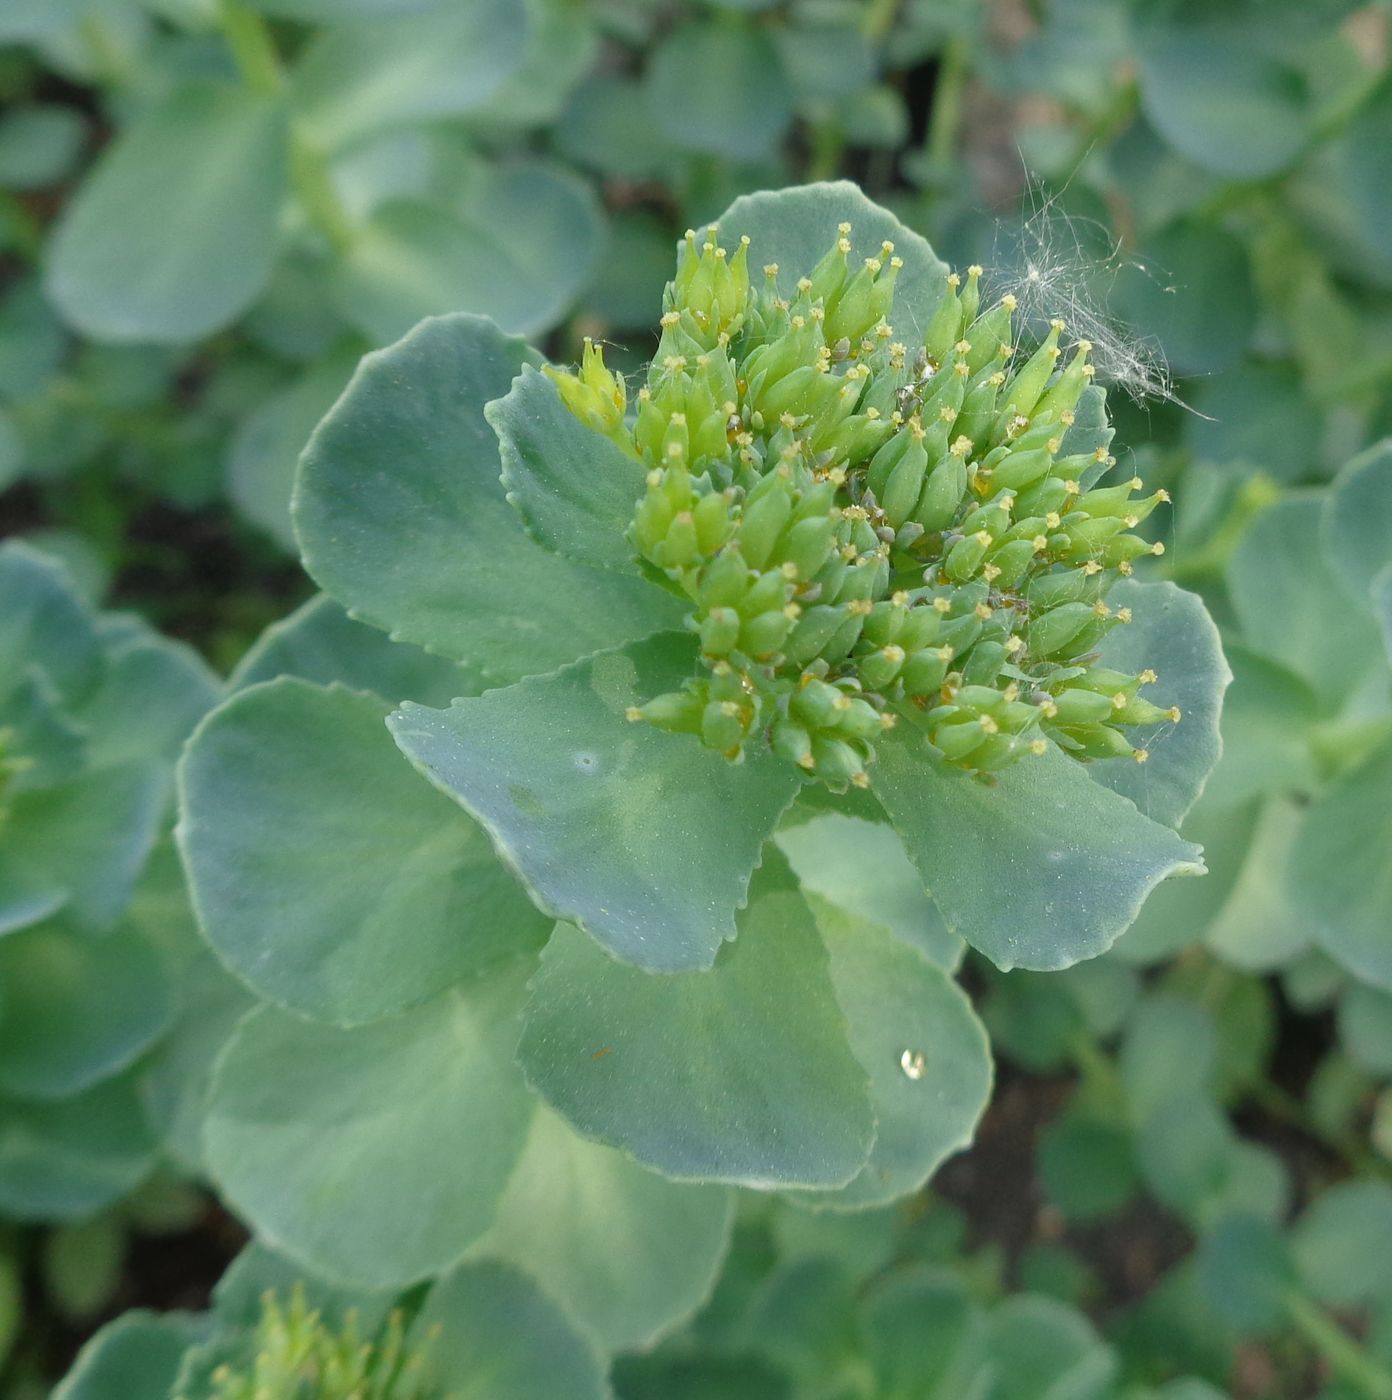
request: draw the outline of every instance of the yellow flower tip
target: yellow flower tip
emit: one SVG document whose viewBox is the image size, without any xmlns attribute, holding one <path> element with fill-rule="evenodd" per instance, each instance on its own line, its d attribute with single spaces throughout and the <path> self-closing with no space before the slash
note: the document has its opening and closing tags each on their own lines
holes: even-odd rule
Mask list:
<svg viewBox="0 0 1392 1400">
<path fill-rule="evenodd" d="M 1152 546 L 1151 553 L 1157 557 L 1165 554 L 1165 546 L 1163 542 L 1156 540 Z"/>
<path fill-rule="evenodd" d="M 1058 437 L 1052 437 L 1046 444 L 1046 448 L 1050 455 L 1057 455 L 1061 448 L 1062 444 L 1062 439 Z"/>
<path fill-rule="evenodd" d="M 1041 534 L 1034 536 L 1031 542 L 1033 549 L 1037 554 L 1046 550 L 1048 546 L 1048 542 L 1047 537 Z"/>
<path fill-rule="evenodd" d="M 969 354 L 972 349 L 972 344 L 965 339 L 961 339 L 952 347 L 954 351 L 960 355 L 964 355 Z"/>
<path fill-rule="evenodd" d="M 772 262 L 764 265 L 763 270 L 766 277 L 771 279 L 777 277 L 779 270 L 779 265 Z"/>
<path fill-rule="evenodd" d="M 935 611 L 942 615 L 946 615 L 951 610 L 951 602 L 946 597 L 938 597 L 933 600 L 932 605 Z"/>
<path fill-rule="evenodd" d="M 955 649 L 950 645 L 945 645 L 937 649 L 937 658 L 945 663 L 949 663 L 954 659 L 955 653 Z"/>
<path fill-rule="evenodd" d="M 891 598 L 892 604 L 897 607 L 907 607 L 910 601 L 908 592 L 904 590 L 899 590 L 894 593 Z"/>
<path fill-rule="evenodd" d="M 951 272 L 946 276 L 946 281 L 949 288 L 955 290 L 960 286 L 961 280 L 959 275 L 955 272 Z"/>
<path fill-rule="evenodd" d="M 1113 708 L 1119 711 L 1125 709 L 1129 702 L 1127 696 L 1121 692 L 1117 692 L 1111 697 L 1111 701 Z"/>
<path fill-rule="evenodd" d="M 1066 322 L 1060 318 L 1053 318 L 1049 323 L 1051 330 L 1061 333 L 1066 329 Z"/>
<path fill-rule="evenodd" d="M 851 777 L 850 781 L 852 786 L 862 790 L 867 790 L 870 786 L 870 779 L 868 775 L 864 770 L 860 770 Z"/>
<path fill-rule="evenodd" d="M 992 610 L 988 604 L 983 602 L 977 604 L 974 609 L 974 615 L 978 618 L 984 621 L 990 619 L 992 615 Z"/>
<path fill-rule="evenodd" d="M 1157 498 L 1163 503 L 1169 503 L 1171 498 L 1167 490 L 1160 488 L 1155 493 Z"/>
<path fill-rule="evenodd" d="M 1158 679 L 1157 673 L 1153 669 L 1147 668 L 1140 673 L 1138 678 L 1141 684 L 1154 684 Z"/>
<path fill-rule="evenodd" d="M 1058 711 L 1057 705 L 1051 700 L 1044 702 L 1040 707 L 1041 711 L 1045 718 L 1050 719 L 1056 718 Z"/>
<path fill-rule="evenodd" d="M 1182 713 L 1178 706 L 1171 706 L 1167 712 L 1169 718 L 1171 722 L 1177 724 L 1181 721 Z"/>
<path fill-rule="evenodd" d="M 1037 756 L 1041 756 L 1047 752 L 1048 748 L 1048 742 L 1043 739 L 1035 739 L 1029 743 L 1028 747 L 1030 753 Z"/>
<path fill-rule="evenodd" d="M 1136 763 L 1143 764 L 1147 762 L 1150 754 L 1146 748 L 1137 748 L 1132 751 L 1132 757 Z"/>
<path fill-rule="evenodd" d="M 805 769 L 810 770 L 814 767 L 814 760 L 810 752 L 802 754 L 797 760 L 797 764 Z"/>
<path fill-rule="evenodd" d="M 1128 607 L 1123 607 L 1117 611 L 1116 616 L 1118 621 L 1123 624 L 1128 624 L 1132 622 L 1133 618 L 1132 610 Z"/>
<path fill-rule="evenodd" d="M 1018 303 L 1017 299 L 1012 293 L 1007 293 L 1001 297 L 1000 304 L 1008 311 L 1013 313 L 1017 309 Z"/>
<path fill-rule="evenodd" d="M 989 735 L 996 734 L 999 730 L 999 726 L 993 717 L 989 715 L 981 715 L 978 720 L 978 723 L 983 732 Z"/>
<path fill-rule="evenodd" d="M 1093 606 L 1093 611 L 1099 618 L 1107 618 L 1111 616 L 1111 610 L 1108 604 L 1103 600 L 1099 599 Z"/>
<path fill-rule="evenodd" d="M 853 599 L 847 605 L 848 612 L 853 616 L 867 616 L 873 611 L 873 604 L 867 599 Z"/>
<path fill-rule="evenodd" d="M 1072 495 L 1078 495 L 1081 491 L 1081 484 L 1077 481 L 1072 479 L 1068 479 L 1063 482 L 1066 491 Z"/>
<path fill-rule="evenodd" d="M 642 721 L 644 717 L 640 708 L 635 705 L 629 705 L 625 711 L 626 719 L 630 722 L 637 722 Z"/>
<path fill-rule="evenodd" d="M 968 267 L 968 277 L 974 280 L 982 276 L 984 270 L 982 266 L 977 264 L 973 264 Z"/>
<path fill-rule="evenodd" d="M 841 237 L 845 237 L 849 236 L 852 230 L 852 224 L 849 222 L 842 222 L 838 224 L 838 233 Z"/>
<path fill-rule="evenodd" d="M 880 716 L 880 722 L 881 728 L 887 731 L 895 728 L 897 721 L 897 716 L 891 712 L 885 711 Z"/>
</svg>

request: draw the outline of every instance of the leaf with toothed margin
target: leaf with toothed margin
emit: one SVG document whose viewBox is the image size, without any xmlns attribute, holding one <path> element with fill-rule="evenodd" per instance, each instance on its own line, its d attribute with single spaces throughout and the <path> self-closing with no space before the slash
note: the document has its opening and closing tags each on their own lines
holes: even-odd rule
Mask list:
<svg viewBox="0 0 1392 1400">
<path fill-rule="evenodd" d="M 484 405 L 508 392 L 521 366 L 535 361 L 534 352 L 481 317 L 459 314 L 424 321 L 396 345 L 365 357 L 344 394 L 315 432 L 300 462 L 293 511 L 306 569 L 358 619 L 460 662 L 500 684 L 550 671 L 577 658 L 680 623 L 683 603 L 649 582 L 561 559 L 536 544 L 504 497 L 497 441 L 484 416 Z"/>
<path fill-rule="evenodd" d="M 548 550 L 587 565 L 638 574 L 635 551 L 625 535 L 642 494 L 648 465 L 581 421 L 565 406 L 553 381 L 526 364 L 507 394 L 485 406 L 485 416 L 498 437 L 502 480 L 510 504 L 520 513 L 530 535 Z"/>
<path fill-rule="evenodd" d="M 618 963 L 572 925 L 558 924 L 532 984 L 518 1056 L 530 1084 L 582 1134 L 629 1152 L 637 1161 L 678 1181 L 716 1181 L 754 1187 L 843 1187 L 865 1164 L 876 1132 L 865 1072 L 847 1044 L 847 1024 L 835 996 L 828 961 L 809 910 L 794 889 L 785 865 L 774 855 L 760 874 L 737 940 L 723 947 L 712 969 L 663 975 Z"/>
<path fill-rule="evenodd" d="M 1132 922 L 1149 892 L 1169 874 L 1203 874 L 1201 850 L 1140 813 L 1132 802 L 1092 780 L 1084 766 L 1052 747 L 1043 755 L 1030 756 L 1000 772 L 991 785 L 935 759 L 916 734 L 894 732 L 883 741 L 874 774 L 874 788 L 949 926 L 1003 969 L 1057 970 L 1104 952 Z"/>
<path fill-rule="evenodd" d="M 735 910 L 743 904 L 765 840 L 801 784 L 794 768 L 769 753 L 734 766 L 687 736 L 628 721 L 627 708 L 679 687 L 697 666 L 696 641 L 686 635 L 667 633 L 480 696 L 458 700 L 446 711 L 406 703 L 388 721 L 398 744 L 419 770 L 482 823 L 503 859 L 519 874 L 542 910 L 580 925 L 615 956 L 655 972 L 710 967 L 723 941 L 735 937 Z"/>
<path fill-rule="evenodd" d="M 814 268 L 834 242 L 839 223 L 851 223 L 852 259 L 878 256 L 882 242 L 891 241 L 904 263 L 895 285 L 895 318 L 904 341 L 917 334 L 919 340 L 946 288 L 947 267 L 923 237 L 904 226 L 892 213 L 871 202 L 855 185 L 845 180 L 749 194 L 736 199 L 718 219 L 720 237 L 733 248 L 741 236 L 749 236 L 751 269 L 775 263 L 785 270 L 788 287 L 797 270 Z M 756 269 L 751 276 L 756 285 L 759 279 Z"/>
<path fill-rule="evenodd" d="M 1220 636 L 1201 599 L 1171 583 L 1121 579 L 1107 596 L 1112 609 L 1131 608 L 1133 623 L 1112 629 L 1101 645 L 1101 665 L 1134 675 L 1149 667 L 1157 673 L 1157 683 L 1143 691 L 1145 698 L 1162 707 L 1178 707 L 1181 718 L 1177 725 L 1167 722 L 1148 730 L 1127 730 L 1127 738 L 1149 753 L 1145 764 L 1110 761 L 1091 765 L 1088 771 L 1098 782 L 1133 801 L 1141 813 L 1166 826 L 1177 826 L 1199 797 L 1222 751 L 1219 722 L 1224 692 L 1232 677 L 1223 654 Z"/>
<path fill-rule="evenodd" d="M 848 1022 L 851 1047 L 867 1073 L 877 1124 L 876 1139 L 868 1162 L 847 1186 L 835 1192 L 799 1193 L 792 1198 L 801 1206 L 857 1209 L 885 1204 L 919 1189 L 948 1156 L 969 1145 L 991 1091 L 992 1065 L 988 1038 L 968 999 L 945 971 L 931 963 L 920 950 L 893 937 L 889 930 L 812 894 L 806 897 L 830 956 L 833 985 Z"/>
</svg>

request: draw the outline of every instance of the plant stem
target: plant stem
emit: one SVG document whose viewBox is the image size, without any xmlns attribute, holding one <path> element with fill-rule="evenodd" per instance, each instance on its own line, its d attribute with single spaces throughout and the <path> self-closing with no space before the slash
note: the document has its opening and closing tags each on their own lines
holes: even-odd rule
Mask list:
<svg viewBox="0 0 1392 1400">
<path fill-rule="evenodd" d="M 815 124 L 810 133 L 811 150 L 807 178 L 811 181 L 829 180 L 836 176 L 844 146 L 844 134 L 839 123 L 833 120 Z"/>
<path fill-rule="evenodd" d="M 1368 1400 L 1392 1400 L 1392 1374 L 1361 1347 L 1351 1336 L 1335 1323 L 1317 1306 L 1299 1294 L 1292 1292 L 1285 1297 L 1286 1314 L 1295 1329 L 1329 1364 L 1333 1370 L 1366 1396 Z"/>
<path fill-rule="evenodd" d="M 924 149 L 931 165 L 936 168 L 948 165 L 954 157 L 961 121 L 963 101 L 969 69 L 970 50 L 965 40 L 955 36 L 944 46 L 933 94 L 933 103 Z"/>
<path fill-rule="evenodd" d="M 1268 505 L 1280 498 L 1281 489 L 1267 477 L 1256 475 L 1244 482 L 1237 492 L 1226 518 L 1211 534 L 1202 548 L 1189 553 L 1182 561 L 1176 559 L 1169 571 L 1170 577 L 1176 579 L 1190 578 L 1221 572 L 1252 518 Z"/>
<path fill-rule="evenodd" d="M 320 233 L 336 253 L 342 254 L 355 238 L 355 224 L 333 185 L 326 156 L 315 143 L 292 125 L 290 139 L 290 171 L 295 194 L 308 221 Z M 284 73 L 269 26 L 262 15 L 245 7 L 240 0 L 219 0 L 218 10 L 221 29 L 245 86 L 251 91 L 268 97 L 281 93 L 285 85 Z"/>
<path fill-rule="evenodd" d="M 219 11 L 220 25 L 244 84 L 252 91 L 267 95 L 278 93 L 283 86 L 284 76 L 269 28 L 261 15 L 247 9 L 237 0 L 220 0 Z"/>
</svg>

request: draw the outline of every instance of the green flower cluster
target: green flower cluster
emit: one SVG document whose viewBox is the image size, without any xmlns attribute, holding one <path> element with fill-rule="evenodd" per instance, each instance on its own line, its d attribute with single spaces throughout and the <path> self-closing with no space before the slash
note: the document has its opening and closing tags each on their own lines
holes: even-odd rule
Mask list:
<svg viewBox="0 0 1392 1400">
<path fill-rule="evenodd" d="M 901 721 L 915 724 L 948 762 L 988 773 L 1052 742 L 1079 759 L 1147 756 L 1123 731 L 1178 717 L 1138 694 L 1154 673 L 1126 674 L 1098 665 L 1098 644 L 1130 611 L 1106 603 L 1107 589 L 1139 556 L 1162 551 L 1132 531 L 1167 495 L 1136 498 L 1137 478 L 1099 489 L 1095 481 L 1116 463 L 1105 447 L 1069 454 L 1065 442 L 1094 371 L 1084 339 L 1059 370 L 1061 320 L 1018 366 L 1013 296 L 980 310 L 980 267 L 951 277 L 929 325 L 911 341 L 893 326 L 895 280 L 902 263 L 889 242 L 856 264 L 849 225 L 842 223 L 832 249 L 784 296 L 777 264 L 764 267 L 762 287 L 751 286 L 747 237 L 730 257 L 712 225 L 703 244 L 689 232 L 675 279 L 665 293 L 661 341 L 631 418 L 624 386 L 589 343 L 578 376 L 550 370 L 570 411 L 650 466 L 629 536 L 652 576 L 693 601 L 689 622 L 700 635 L 705 674 L 630 711 L 630 718 L 695 735 L 733 761 L 764 743 L 834 788 L 866 786 L 877 734 Z"/>
<path fill-rule="evenodd" d="M 254 1358 L 247 1370 L 226 1363 L 213 1374 L 209 1400 L 432 1400 L 439 1393 L 419 1385 L 423 1354 L 407 1347 L 401 1314 L 393 1312 L 383 1324 L 377 1339 L 368 1341 L 359 1334 L 356 1315 L 350 1310 L 340 1331 L 330 1330 L 319 1313 L 308 1306 L 302 1286 L 295 1286 L 288 1305 L 283 1307 L 272 1290 L 263 1295 L 261 1316 L 256 1329 Z"/>
</svg>

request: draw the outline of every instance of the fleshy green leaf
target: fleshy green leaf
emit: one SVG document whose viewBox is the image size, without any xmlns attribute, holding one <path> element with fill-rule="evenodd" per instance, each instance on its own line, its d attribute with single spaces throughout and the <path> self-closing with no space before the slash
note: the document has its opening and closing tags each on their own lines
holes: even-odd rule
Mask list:
<svg viewBox="0 0 1392 1400">
<path fill-rule="evenodd" d="M 139 1310 L 126 1313 L 103 1328 L 82 1349 L 68 1375 L 53 1393 L 53 1400 L 145 1400 L 169 1394 L 178 1374 L 185 1351 L 200 1339 L 204 1327 L 201 1320 L 185 1314 L 156 1314 Z"/>
<path fill-rule="evenodd" d="M 1000 967 L 1056 970 L 1105 951 L 1132 922 L 1149 892 L 1168 875 L 1202 873 L 1201 850 L 1141 814 L 1130 801 L 1095 783 L 1084 768 L 1055 749 L 1007 767 L 990 787 L 957 769 L 935 762 L 920 741 L 895 734 L 881 745 L 874 786 L 948 925 Z"/>
<path fill-rule="evenodd" d="M 269 280 L 276 251 L 276 226 L 285 192 L 288 142 L 284 107 L 278 100 L 219 83 L 201 82 L 179 88 L 133 123 L 106 152 L 68 207 L 54 237 L 47 281 L 49 293 L 70 323 L 95 339 L 189 342 L 223 327 L 254 301 Z"/>
<path fill-rule="evenodd" d="M 142 1115 L 131 1076 L 105 1081 L 82 1094 L 48 1102 L 0 1101 L 0 1211 L 12 1218 L 26 1221 L 86 1219 L 132 1190 L 154 1165 L 156 1146 Z"/>
<path fill-rule="evenodd" d="M 793 117 L 792 95 L 776 48 L 765 34 L 753 26 L 697 20 L 680 26 L 667 35 L 651 55 L 645 80 L 649 117 L 673 143 L 683 148 L 738 160 L 754 160 L 771 155 Z"/>
<path fill-rule="evenodd" d="M 408 1014 L 348 1031 L 307 1022 L 265 1006 L 251 1013 L 234 1035 L 215 1070 L 205 1129 L 206 1160 L 229 1201 L 266 1239 L 330 1279 L 369 1288 L 399 1286 L 451 1267 L 487 1227 L 526 1136 L 531 1101 L 512 1062 L 521 971 L 512 968 L 473 981 Z"/>
<path fill-rule="evenodd" d="M 1235 805 L 1269 793 L 1311 790 L 1320 776 L 1310 744 L 1310 733 L 1320 714 L 1320 700 L 1310 686 L 1288 668 L 1242 645 L 1229 643 L 1224 649 L 1234 677 L 1223 703 L 1223 751 L 1205 789 L 1204 803 Z"/>
<path fill-rule="evenodd" d="M 406 699 L 442 707 L 461 694 L 474 694 L 481 686 L 460 665 L 409 644 L 393 642 L 379 629 L 353 621 L 333 599 L 319 594 L 286 618 L 269 626 L 243 657 L 229 679 L 228 688 L 235 691 L 288 674 L 323 686 L 338 682 L 353 689 L 374 693 L 394 702 Z"/>
<path fill-rule="evenodd" d="M 535 334 L 554 326 L 587 283 L 602 249 L 603 215 L 591 190 L 568 172 L 540 162 L 482 171 L 467 200 L 451 206 L 406 198 L 385 202 L 359 231 L 332 279 L 333 297 L 342 317 L 380 345 L 392 342 L 425 316 L 462 311 L 488 316 L 509 333 Z"/>
<path fill-rule="evenodd" d="M 284 678 L 240 693 L 215 712 L 194 737 L 181 768 L 182 816 L 179 834 L 194 903 L 206 937 L 226 964 L 267 1000 L 304 1014 L 340 1025 L 366 1022 L 421 1001 L 496 961 L 541 945 L 548 926 L 494 856 L 480 828 L 410 770 L 383 727 L 389 704 L 374 697 Z"/>
<path fill-rule="evenodd" d="M 894 939 L 888 930 L 813 895 L 808 900 L 829 955 L 837 999 L 848 1020 L 850 1045 L 868 1075 L 878 1130 L 870 1158 L 852 1182 L 838 1192 L 799 1197 L 801 1204 L 857 1208 L 884 1204 L 918 1190 L 948 1156 L 968 1145 L 991 1092 L 992 1070 L 988 1037 L 965 996 L 946 974 L 917 949 Z"/>
<path fill-rule="evenodd" d="M 484 404 L 505 394 L 531 351 L 478 317 L 458 315 L 425 322 L 396 346 L 366 357 L 343 397 L 316 431 L 302 460 L 295 501 L 296 526 L 310 574 L 355 616 L 399 637 L 464 662 L 499 683 L 547 671 L 596 650 L 678 624 L 683 610 L 677 599 L 646 582 L 580 566 L 554 557 L 531 541 L 503 495 L 496 439 L 483 417 Z"/>
<path fill-rule="evenodd" d="M 1107 595 L 1113 608 L 1130 607 L 1135 621 L 1110 632 L 1101 646 L 1101 664 L 1134 675 L 1148 667 L 1158 672 L 1158 683 L 1144 691 L 1148 700 L 1163 707 L 1177 706 L 1182 714 L 1178 726 L 1166 722 L 1150 731 L 1129 731 L 1129 738 L 1150 755 L 1144 764 L 1113 762 L 1094 765 L 1089 771 L 1105 786 L 1131 800 L 1142 814 L 1166 826 L 1176 827 L 1197 800 L 1221 752 L 1219 721 L 1224 691 L 1231 679 L 1216 626 L 1200 598 L 1168 582 L 1146 583 L 1124 578 Z"/>
<path fill-rule="evenodd" d="M 1365 610 L 1350 606 L 1345 590 L 1317 546 L 1323 496 L 1311 491 L 1292 492 L 1254 519 L 1227 564 L 1227 584 L 1244 642 L 1286 666 L 1309 683 L 1328 710 L 1334 710 L 1380 657 L 1375 630 Z M 1292 559 L 1302 561 L 1298 570 L 1289 566 Z"/>
<path fill-rule="evenodd" d="M 1317 1299 L 1336 1307 L 1354 1307 L 1392 1295 L 1392 1282 L 1385 1267 L 1392 1248 L 1392 1186 L 1381 1180 L 1356 1180 L 1338 1183 L 1321 1195 L 1295 1225 L 1291 1243 L 1295 1263 L 1304 1284 Z"/>
<path fill-rule="evenodd" d="M 562 401 L 553 382 L 526 365 L 506 396 L 486 406 L 485 416 L 499 438 L 502 480 L 509 502 L 520 512 L 531 534 L 548 549 L 587 564 L 637 573 L 633 547 L 624 535 L 643 492 L 646 464 L 576 418 Z"/>
<path fill-rule="evenodd" d="M 153 845 L 167 792 L 167 775 L 154 765 L 129 765 L 89 771 L 58 787 L 19 793 L 10 801 L 4 843 L 0 847 L 0 929 L 17 927 L 62 908 L 70 922 L 86 930 L 103 931 L 115 925 L 126 905 L 138 872 Z"/>
<path fill-rule="evenodd" d="M 1140 94 L 1144 113 L 1170 146 L 1197 164 L 1229 179 L 1258 180 L 1278 173 L 1298 157 L 1312 134 L 1313 111 L 1305 85 L 1298 72 L 1263 52 L 1248 33 L 1214 33 L 1194 28 L 1172 32 L 1145 48 L 1140 63 Z"/>
<path fill-rule="evenodd" d="M 529 1278 L 500 1263 L 487 1261 L 466 1265 L 433 1287 L 417 1322 L 425 1330 L 438 1332 L 425 1354 L 424 1377 L 452 1395 L 486 1397 L 492 1400 L 610 1400 L 604 1361 L 566 1315 Z"/>
<path fill-rule="evenodd" d="M 790 891 L 775 889 L 756 898 L 741 920 L 740 938 L 722 949 L 713 970 L 657 975 L 616 962 L 575 927 L 559 923 L 533 982 L 519 1057 L 530 1082 L 579 1132 L 630 1152 L 640 1162 L 680 1181 L 719 1181 L 757 1187 L 842 1187 L 866 1162 L 875 1130 L 865 1075 L 846 1043 L 846 1024 L 835 997 L 826 955 L 806 906 Z"/>
<path fill-rule="evenodd" d="M 1387 800 L 1392 788 L 1392 743 L 1387 743 L 1353 772 L 1337 780 L 1308 810 L 1288 868 L 1289 889 L 1317 944 L 1357 976 L 1392 991 L 1392 860 L 1392 807 Z"/>
<path fill-rule="evenodd" d="M 832 245 L 840 222 L 852 223 L 853 258 L 877 255 L 882 241 L 891 241 L 904 264 L 895 285 L 896 332 L 906 341 L 921 335 L 944 292 L 948 269 L 923 237 L 907 228 L 888 211 L 870 201 L 853 183 L 838 181 L 741 196 L 718 220 L 722 239 L 733 247 L 742 235 L 751 237 L 751 267 L 777 262 L 789 284 L 804 272 L 809 273 Z"/>
<path fill-rule="evenodd" d="M 580 1138 L 557 1116 L 539 1107 L 525 1148 L 500 1203 L 494 1225 L 478 1246 L 479 1254 L 494 1255 L 526 1269 L 610 1350 L 645 1347 L 697 1308 L 711 1292 L 727 1246 L 733 1203 L 729 1192 L 716 1187 L 679 1185 L 643 1169 L 622 1153 Z"/>
<path fill-rule="evenodd" d="M 13 539 L 0 545 L 0 701 L 24 679 L 29 666 L 38 664 L 69 704 L 83 697 L 96 684 L 100 671 L 100 646 L 93 619 L 66 570 L 51 557 Z"/>
<path fill-rule="evenodd" d="M 89 703 L 81 711 L 82 722 L 90 728 L 89 761 L 96 766 L 145 763 L 172 764 L 185 738 L 217 699 L 218 681 L 206 664 L 190 649 L 151 632 L 109 647 L 101 682 Z"/>
<path fill-rule="evenodd" d="M 231 443 L 227 460 L 228 491 L 239 510 L 289 551 L 297 550 L 289 509 L 297 460 L 316 425 L 338 398 L 357 364 L 357 355 L 341 351 L 330 355 L 288 386 L 258 402 L 252 412 L 241 422 Z"/>
<path fill-rule="evenodd" d="M 320 31 L 298 62 L 293 79 L 295 115 L 311 138 L 336 149 L 381 129 L 464 115 L 485 103 L 507 80 L 524 56 L 526 21 L 522 0 L 473 0 L 466 6 L 436 5 L 422 13 L 403 13 L 401 4 L 390 17 L 335 25 Z"/>
<path fill-rule="evenodd" d="M 126 929 L 100 939 L 82 938 L 53 925 L 26 930 L 0 940 L 0 992 L 4 1009 L 0 1022 L 0 1091 L 28 1098 L 60 1098 L 79 1093 L 126 1067 L 168 1027 L 174 1015 L 173 988 L 162 958 L 148 940 Z"/>
<path fill-rule="evenodd" d="M 1385 567 L 1392 564 L 1392 442 L 1383 442 L 1365 451 L 1347 465 L 1330 488 L 1320 522 L 1325 558 L 1352 598 L 1362 605 L 1367 601 L 1375 579 Z"/>
<path fill-rule="evenodd" d="M 800 783 L 792 768 L 771 754 L 734 766 L 689 737 L 627 721 L 627 708 L 679 687 L 695 667 L 695 643 L 685 635 L 665 634 L 481 696 L 458 700 L 446 712 L 405 704 L 390 719 L 398 745 L 421 771 L 483 823 L 503 859 L 520 875 L 543 910 L 577 923 L 615 955 L 649 970 L 669 972 L 710 966 L 722 942 L 735 936 L 735 910 L 743 904 L 762 846 Z"/>
<path fill-rule="evenodd" d="M 950 972 L 958 966 L 965 950 L 962 940 L 948 930 L 928 895 L 896 832 L 881 820 L 873 822 L 830 811 L 779 832 L 775 840 L 806 892 L 812 892 L 842 909 L 886 929 L 915 947 L 938 967 Z"/>
</svg>

